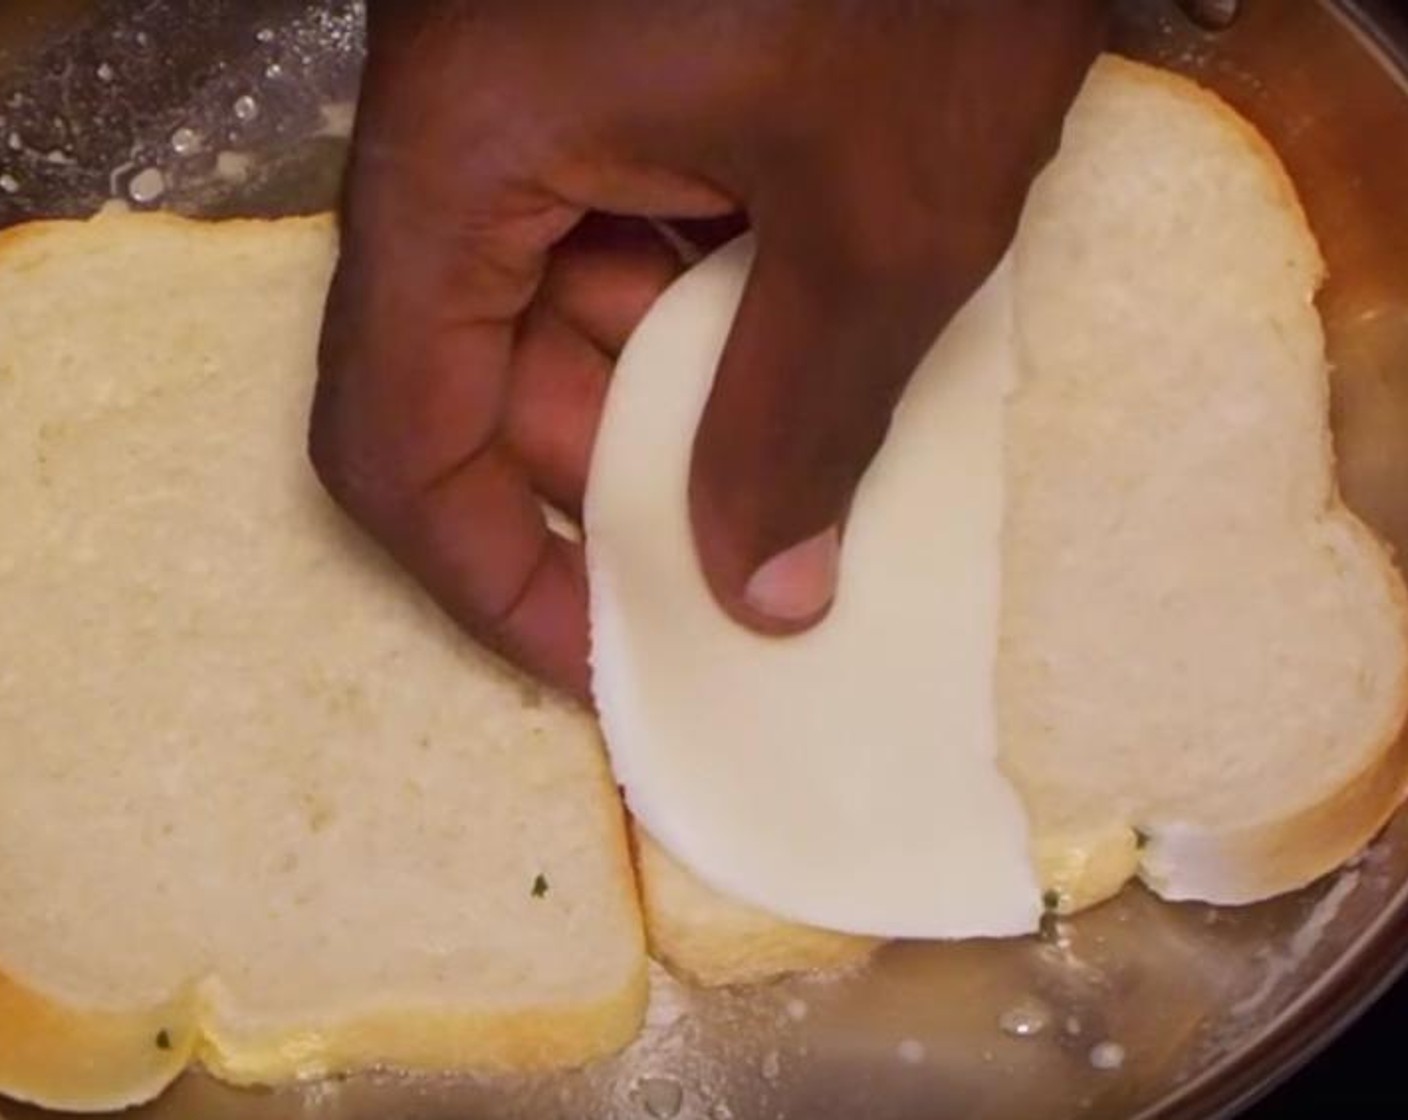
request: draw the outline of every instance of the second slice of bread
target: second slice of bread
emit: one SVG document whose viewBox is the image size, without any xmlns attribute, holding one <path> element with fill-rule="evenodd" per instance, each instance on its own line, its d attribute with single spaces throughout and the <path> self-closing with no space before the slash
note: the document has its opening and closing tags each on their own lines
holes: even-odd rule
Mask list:
<svg viewBox="0 0 1408 1120">
<path fill-rule="evenodd" d="M 1343 504 L 1335 490 L 1324 335 L 1313 301 L 1324 272 L 1317 244 L 1281 162 L 1255 130 L 1215 96 L 1172 74 L 1107 55 L 1094 68 L 1067 121 L 1062 150 L 1034 187 L 1014 249 L 1023 382 L 1009 403 L 1003 607 L 998 675 L 1002 761 L 1029 809 L 1041 877 L 1056 905 L 1067 913 L 1106 899 L 1137 874 L 1164 897 L 1242 904 L 1299 887 L 1332 870 L 1364 847 L 1403 800 L 1408 750 L 1400 736 L 1408 706 L 1408 600 L 1386 550 Z M 722 899 L 648 851 L 644 889 L 653 939 L 683 973 L 721 983 L 863 957 L 874 943 L 798 928 Z"/>
<path fill-rule="evenodd" d="M 999 701 L 1004 759 L 1032 814 L 1049 882 L 1074 906 L 1104 897 L 1135 871 L 1164 896 L 1241 904 L 1304 885 L 1359 851 L 1402 799 L 1406 757 L 1399 739 L 1408 698 L 1404 587 L 1384 548 L 1341 502 L 1334 481 L 1325 339 L 1314 302 L 1324 266 L 1293 188 L 1271 148 L 1223 103 L 1187 81 L 1114 58 L 1098 64 L 1066 124 L 1062 151 L 1032 193 L 1017 243 L 1017 311 L 1025 376 L 1009 406 L 1007 527 Z"/>
</svg>

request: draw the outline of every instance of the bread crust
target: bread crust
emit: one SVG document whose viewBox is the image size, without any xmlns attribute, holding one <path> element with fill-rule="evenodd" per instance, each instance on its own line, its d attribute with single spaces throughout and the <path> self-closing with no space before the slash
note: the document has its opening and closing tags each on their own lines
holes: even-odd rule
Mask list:
<svg viewBox="0 0 1408 1120">
<path fill-rule="evenodd" d="M 853 970 L 866 964 L 884 941 L 828 931 L 788 922 L 714 892 L 671 858 L 637 823 L 633 829 L 646 930 L 652 955 L 676 975 L 698 986 L 713 987 L 759 983 L 797 972 L 833 972 Z"/>
<path fill-rule="evenodd" d="M 1238 828 L 1213 832 L 1169 823 L 1150 831 L 1139 867 L 1139 877 L 1159 895 L 1170 900 L 1194 900 L 1230 905 L 1251 903 L 1300 888 L 1339 868 L 1366 848 L 1394 816 L 1408 794 L 1408 738 L 1403 732 L 1408 720 L 1408 661 L 1405 657 L 1396 688 L 1397 704 L 1377 736 L 1377 747 L 1364 767 L 1326 795 L 1275 819 L 1245 822 Z M 1408 592 L 1385 544 L 1347 507 L 1335 489 L 1326 510 L 1359 537 L 1361 547 L 1374 556 L 1395 603 L 1403 646 L 1408 649 Z M 1333 457 L 1327 454 L 1327 470 L 1333 473 Z"/>
<path fill-rule="evenodd" d="M 211 983 L 155 1009 L 119 1012 L 73 1010 L 37 994 L 0 974 L 0 1095 L 66 1112 L 108 1112 L 135 1106 L 155 1098 L 192 1065 L 199 1064 L 218 1079 L 237 1086 L 259 1086 L 382 1067 L 427 1074 L 468 1068 L 478 1073 L 531 1073 L 582 1066 L 626 1047 L 638 1033 L 649 991 L 645 958 L 624 988 L 601 1000 L 587 1004 L 529 1007 L 510 1012 L 388 1011 L 338 1022 L 325 1028 L 244 1033 L 229 1029 L 219 1014 Z"/>
</svg>

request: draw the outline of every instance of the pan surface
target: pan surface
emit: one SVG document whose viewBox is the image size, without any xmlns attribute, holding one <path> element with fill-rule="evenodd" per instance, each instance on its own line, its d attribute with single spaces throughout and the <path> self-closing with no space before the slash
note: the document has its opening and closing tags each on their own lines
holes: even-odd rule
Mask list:
<svg viewBox="0 0 1408 1120">
<path fill-rule="evenodd" d="M 545 1080 L 414 1079 L 374 1075 L 265 1093 L 235 1092 L 196 1072 L 138 1115 L 156 1120 L 290 1120 L 642 1117 L 664 1120 L 1010 1118 L 1213 1116 L 1244 1104 L 1306 1059 L 1398 974 L 1408 957 L 1408 814 L 1403 814 L 1360 861 L 1304 893 L 1247 909 L 1162 904 L 1137 887 L 1093 912 L 1053 925 L 1042 938 L 996 944 L 894 945 L 861 975 L 827 980 L 801 978 L 751 991 L 691 993 L 658 973 L 647 1031 L 627 1053 L 584 1072 Z M 350 126 L 362 47 L 361 9 L 350 0 L 5 0 L 0 5 L 0 226 L 39 216 L 81 216 L 115 203 L 211 216 L 308 212 L 332 205 Z M 1130 0 L 1120 8 L 1118 48 L 1190 74 L 1219 91 L 1266 132 L 1289 165 L 1329 259 L 1331 280 L 1321 299 L 1334 363 L 1334 411 L 1342 486 L 1351 505 L 1408 556 L 1408 268 L 1408 54 L 1408 31 L 1387 3 L 1246 0 L 1244 18 L 1224 33 L 1198 31 L 1166 0 Z M 10 1118 L 43 1115 L 4 1104 Z"/>
</svg>

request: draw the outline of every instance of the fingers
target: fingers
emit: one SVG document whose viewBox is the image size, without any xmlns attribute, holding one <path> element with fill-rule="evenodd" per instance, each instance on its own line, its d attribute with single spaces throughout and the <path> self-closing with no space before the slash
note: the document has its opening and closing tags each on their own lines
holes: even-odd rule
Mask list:
<svg viewBox="0 0 1408 1120">
<path fill-rule="evenodd" d="M 760 247 L 695 440 L 690 488 L 691 514 L 703 572 L 721 606 L 743 624 L 774 634 L 805 629 L 825 613 L 835 592 L 844 525 L 854 490 L 883 440 L 899 395 L 942 328 L 992 270 L 1010 243 L 1031 180 L 1056 148 L 1063 116 L 1098 46 L 1105 2 L 1076 5 L 956 5 L 921 38 L 896 38 L 894 25 L 881 24 L 869 47 L 888 62 L 852 91 L 852 128 L 819 145 L 800 140 L 782 162 L 765 150 L 747 201 Z M 1015 60 L 1026 79 L 1021 91 L 1005 87 L 994 76 Z"/>
<path fill-rule="evenodd" d="M 593 342 L 601 351 L 615 357 L 656 298 L 683 268 L 680 256 L 648 221 L 594 213 L 583 220 L 556 249 L 538 300 Z"/>
<path fill-rule="evenodd" d="M 785 229 L 771 237 L 763 224 L 757 257 L 696 438 L 690 493 L 696 540 L 705 574 L 721 606 L 742 623 L 764 632 L 787 633 L 808 627 L 825 614 L 835 590 L 841 530 L 856 485 L 883 440 L 900 393 L 929 345 L 992 265 L 946 265 L 941 252 L 920 260 L 851 259 Z"/>
<path fill-rule="evenodd" d="M 421 162 L 397 159 L 395 144 L 362 143 L 351 171 L 343 214 L 342 254 L 330 289 L 319 356 L 320 372 L 310 428 L 310 454 L 316 471 L 334 498 L 476 638 L 559 687 L 586 696 L 586 585 L 580 553 L 547 531 L 538 501 L 522 468 L 501 442 L 515 324 L 538 290 L 550 249 L 579 215 L 542 194 L 503 186 L 490 175 L 461 175 L 452 190 Z"/>
<path fill-rule="evenodd" d="M 449 331 L 428 346 L 403 337 L 405 361 L 374 365 L 374 358 L 397 351 L 378 332 L 392 329 L 360 313 L 370 302 L 353 253 L 333 284 L 328 307 L 310 435 L 311 460 L 330 493 L 426 588 L 439 604 L 482 642 L 562 688 L 586 695 L 585 579 L 580 553 L 548 532 L 536 498 L 519 468 L 494 439 L 493 426 L 480 418 L 498 407 L 501 389 L 488 374 L 476 379 L 473 368 L 456 364 L 456 355 L 474 355 L 475 347 L 461 332 Z M 418 429 L 427 435 L 424 446 L 415 438 Z"/>
<path fill-rule="evenodd" d="M 679 219 L 669 222 L 669 228 L 690 248 L 692 259 L 696 259 L 744 233 L 749 227 L 746 215 L 740 211 L 719 217 L 699 219 Z"/>
<path fill-rule="evenodd" d="M 578 330 L 547 309 L 532 312 L 523 323 L 513 363 L 513 391 L 507 407 L 504 424 L 505 437 L 538 493 L 565 514 L 580 517 L 590 460 L 610 379 L 611 359 Z"/>
<path fill-rule="evenodd" d="M 558 509 L 577 517 L 580 513 L 593 447 L 609 382 L 612 363 L 644 313 L 681 269 L 679 257 L 645 221 L 592 215 L 556 248 L 536 303 L 520 324 L 513 360 L 512 387 L 505 418 L 505 435 L 536 489 Z"/>
<path fill-rule="evenodd" d="M 413 557 L 411 571 L 450 615 L 464 623 L 483 643 L 553 685 L 585 700 L 589 696 L 586 574 L 581 547 L 548 531 L 537 496 L 524 482 L 519 467 L 500 451 L 490 450 L 424 490 L 398 510 L 383 539 L 396 554 Z"/>
</svg>

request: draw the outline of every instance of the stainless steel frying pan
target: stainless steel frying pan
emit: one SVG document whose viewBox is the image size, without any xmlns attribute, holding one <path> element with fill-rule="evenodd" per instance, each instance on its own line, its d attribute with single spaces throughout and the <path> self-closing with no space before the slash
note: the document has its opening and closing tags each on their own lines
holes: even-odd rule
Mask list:
<svg viewBox="0 0 1408 1120">
<path fill-rule="evenodd" d="M 622 1057 L 583 1072 L 542 1081 L 408 1080 L 386 1074 L 264 1093 L 237 1093 L 194 1073 L 142 1116 L 209 1120 L 531 1118 L 904 1118 L 1201 1117 L 1223 1114 L 1248 1102 L 1319 1049 L 1408 964 L 1408 813 L 1357 864 L 1302 894 L 1241 911 L 1159 903 L 1138 888 L 1035 939 L 999 944 L 895 945 L 865 974 L 828 982 L 800 979 L 749 992 L 689 993 L 661 978 L 645 1036 Z M 34 216 L 84 215 L 113 200 L 207 215 L 291 213 L 331 204 L 352 112 L 361 47 L 361 14 L 351 0 L 0 0 L 0 226 Z M 1244 18 L 1226 33 L 1199 32 L 1166 0 L 1128 0 L 1118 21 L 1120 49 L 1189 73 L 1220 91 L 1272 137 L 1300 186 L 1330 262 L 1331 281 L 1322 299 L 1335 366 L 1334 403 L 1342 485 L 1351 503 L 1408 556 L 1408 25 L 1388 1 L 1246 0 Z M 0 1103 L 6 1117 L 38 1115 Z"/>
</svg>

